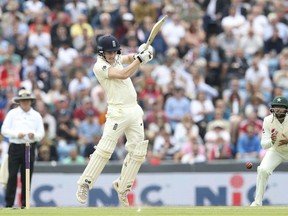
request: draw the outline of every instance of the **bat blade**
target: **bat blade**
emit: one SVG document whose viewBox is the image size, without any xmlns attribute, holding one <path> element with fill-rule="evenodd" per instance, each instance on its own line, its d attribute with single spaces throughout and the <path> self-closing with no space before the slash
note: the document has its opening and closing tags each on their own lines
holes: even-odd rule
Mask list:
<svg viewBox="0 0 288 216">
<path fill-rule="evenodd" d="M 167 18 L 167 15 L 166 15 L 156 23 L 154 25 L 151 31 L 148 39 L 145 46 L 145 51 L 153 41 L 155 37 L 158 33 L 163 24 Z"/>
</svg>

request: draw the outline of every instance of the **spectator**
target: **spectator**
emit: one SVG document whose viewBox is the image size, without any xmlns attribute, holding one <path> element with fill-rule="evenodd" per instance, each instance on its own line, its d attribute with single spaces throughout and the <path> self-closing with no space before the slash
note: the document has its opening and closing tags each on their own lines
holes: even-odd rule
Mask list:
<svg viewBox="0 0 288 216">
<path fill-rule="evenodd" d="M 66 157 L 67 157 L 71 149 L 76 147 L 77 145 L 78 133 L 76 128 L 71 120 L 71 114 L 72 113 L 67 110 L 61 110 L 58 117 L 57 118 L 57 127 L 56 134 L 57 146 L 57 150 L 59 157 L 59 161 L 61 161 Z"/>
<path fill-rule="evenodd" d="M 207 160 L 212 161 L 210 160 L 225 159 L 230 159 L 232 158 L 232 154 L 230 146 L 230 136 L 229 132 L 225 127 L 222 122 L 219 121 L 218 123 L 213 125 L 215 126 L 209 131 L 205 134 L 204 140 L 206 148 L 207 158 Z"/>
<path fill-rule="evenodd" d="M 173 139 L 174 146 L 179 152 L 185 144 L 186 143 L 188 142 L 188 138 L 190 134 L 197 136 L 199 135 L 199 126 L 194 123 L 190 113 L 185 115 L 184 115 L 179 123 L 177 123 L 175 129 L 174 133 L 172 137 Z"/>
<path fill-rule="evenodd" d="M 88 8 L 86 3 L 79 0 L 73 0 L 65 3 L 64 7 L 64 11 L 70 16 L 71 20 L 72 23 L 76 23 L 81 15 L 89 16 L 88 15 Z"/>
<path fill-rule="evenodd" d="M 262 93 L 258 92 L 254 94 L 256 95 L 251 96 L 250 101 L 246 104 L 244 112 L 246 116 L 250 116 L 248 115 L 252 112 L 256 112 L 258 118 L 263 120 L 265 116 L 267 116 L 269 112 L 269 110 L 267 104 L 265 104 L 264 98 Z"/>
<path fill-rule="evenodd" d="M 94 35 L 97 42 L 98 40 L 98 38 L 106 34 L 113 34 L 114 30 L 112 24 L 112 18 L 110 14 L 106 12 L 104 12 L 99 15 L 99 24 L 95 26 L 94 27 Z"/>
<path fill-rule="evenodd" d="M 78 144 L 80 148 L 80 154 L 87 158 L 91 154 L 94 152 L 94 148 L 98 143 L 101 137 L 103 131 L 101 125 L 96 121 L 95 120 L 95 114 L 94 110 L 90 109 L 88 109 L 85 114 L 85 118 L 84 119 L 80 121 L 78 128 Z"/>
<path fill-rule="evenodd" d="M 86 162 L 85 158 L 81 155 L 78 154 L 77 148 L 71 148 L 69 152 L 69 156 L 65 157 L 62 162 L 64 164 L 71 164 L 69 165 L 75 164 L 73 165 L 78 164 L 85 164 Z"/>
<path fill-rule="evenodd" d="M 225 53 L 218 43 L 217 37 L 214 35 L 208 39 L 208 44 L 207 48 L 205 52 L 205 58 L 207 63 L 207 67 L 205 75 L 205 81 L 207 84 L 217 88 L 217 89 L 221 89 L 222 88 L 222 84 L 221 82 L 224 76 L 224 72 L 226 59 Z"/>
<path fill-rule="evenodd" d="M 70 30 L 70 34 L 72 38 L 73 47 L 79 51 L 82 50 L 86 43 L 90 41 L 94 37 L 94 33 L 93 28 L 88 22 L 87 18 L 88 17 L 83 14 L 82 14 L 78 16 L 77 22 L 73 23 L 72 24 Z"/>
<path fill-rule="evenodd" d="M 37 161 L 58 161 L 58 154 L 57 149 L 55 144 L 55 140 L 51 139 L 49 136 L 49 125 L 48 123 L 44 123 L 44 126 L 45 134 L 42 140 L 40 141 L 38 146 L 37 147 Z"/>
<path fill-rule="evenodd" d="M 183 88 L 176 87 L 176 88 L 173 92 L 173 96 L 169 97 L 166 101 L 164 105 L 164 108 L 168 118 L 173 132 L 174 132 L 175 128 L 176 128 L 176 124 L 180 122 L 181 120 L 185 115 L 190 113 L 190 101 L 185 97 Z"/>
<path fill-rule="evenodd" d="M 175 155 L 178 150 L 175 147 L 172 141 L 170 134 L 166 132 L 164 128 L 161 128 L 158 135 L 155 138 L 153 145 L 153 154 L 157 159 L 161 161 L 162 159 L 163 161 L 168 160 L 173 161 Z"/>
<path fill-rule="evenodd" d="M 254 124 L 253 123 L 246 126 L 246 132 L 241 134 L 237 142 L 237 148 L 236 159 L 243 162 L 257 162 L 260 158 L 261 147 L 260 138 L 258 135 Z"/>
<path fill-rule="evenodd" d="M 248 91 L 250 95 L 254 95 L 258 92 L 262 92 L 266 101 L 270 101 L 272 90 L 272 84 L 271 80 L 269 76 L 268 68 L 264 65 L 260 64 L 260 60 L 259 57 L 254 57 L 251 65 L 247 70 L 245 74 L 246 87 L 247 93 Z"/>
<path fill-rule="evenodd" d="M 136 23 L 139 25 L 143 23 L 144 17 L 147 16 L 151 17 L 153 22 L 156 22 L 157 18 L 157 13 L 155 5 L 153 4 L 151 0 L 139 0 L 138 2 L 134 2 L 134 3 L 131 7 L 132 13 L 134 14 Z"/>
<path fill-rule="evenodd" d="M 92 113 L 90 112 L 93 112 L 93 121 L 96 122 L 98 121 L 99 114 L 98 110 L 97 110 L 93 107 L 92 100 L 89 96 L 85 96 L 82 100 L 80 106 L 75 108 L 73 112 L 73 119 L 74 125 L 78 127 L 80 123 L 86 119 L 87 114 L 91 115 Z"/>
<path fill-rule="evenodd" d="M 154 102 L 157 101 L 162 104 L 163 104 L 163 98 L 158 88 L 157 88 L 155 80 L 151 78 L 147 78 L 145 81 L 145 85 L 143 89 L 139 92 L 139 103 L 142 105 L 143 109 L 147 111 L 151 110 Z"/>
<path fill-rule="evenodd" d="M 176 13 L 172 15 L 172 22 L 169 23 L 164 26 L 162 26 L 162 30 L 161 31 L 164 39 L 168 47 L 177 47 L 179 43 L 181 38 L 184 38 L 185 34 L 185 29 L 181 22 L 180 15 Z"/>
<path fill-rule="evenodd" d="M 205 147 L 203 143 L 203 140 L 198 136 L 192 133 L 190 135 L 189 133 L 188 141 L 183 146 L 181 149 L 180 153 L 180 157 L 181 163 L 185 164 L 189 164 L 202 163 L 206 161 L 206 152 Z"/>
<path fill-rule="evenodd" d="M 201 138 L 204 138 L 206 131 L 207 123 L 207 115 L 213 112 L 214 110 L 214 106 L 212 102 L 212 100 L 206 98 L 206 95 L 202 92 L 198 92 L 198 94 L 196 98 L 191 101 L 190 106 L 190 112 L 192 116 L 193 121 L 198 125 Z"/>
</svg>

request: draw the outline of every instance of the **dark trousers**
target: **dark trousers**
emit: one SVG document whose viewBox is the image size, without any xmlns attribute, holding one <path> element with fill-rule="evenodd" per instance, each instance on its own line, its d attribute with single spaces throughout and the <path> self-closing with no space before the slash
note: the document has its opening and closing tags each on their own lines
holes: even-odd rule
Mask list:
<svg viewBox="0 0 288 216">
<path fill-rule="evenodd" d="M 21 206 L 25 206 L 26 204 L 26 192 L 25 187 L 26 183 L 25 174 L 25 144 L 16 144 L 10 143 L 8 153 L 9 157 L 8 162 L 8 166 L 9 176 L 5 195 L 6 207 L 13 207 L 15 199 L 16 192 L 17 186 L 17 176 L 19 171 L 20 171 L 21 177 Z M 31 183 L 31 179 L 34 167 L 35 155 L 35 143 L 31 143 L 30 148 L 30 185 Z"/>
</svg>

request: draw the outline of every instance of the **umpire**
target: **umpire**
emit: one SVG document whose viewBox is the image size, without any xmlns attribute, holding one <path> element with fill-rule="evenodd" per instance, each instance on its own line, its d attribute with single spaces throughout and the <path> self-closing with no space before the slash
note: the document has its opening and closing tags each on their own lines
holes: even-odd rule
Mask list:
<svg viewBox="0 0 288 216">
<path fill-rule="evenodd" d="M 31 145 L 30 152 L 31 159 L 30 157 L 30 181 L 32 176 L 34 166 L 35 156 L 35 152 L 36 142 L 39 142 L 44 136 L 44 125 L 43 120 L 40 114 L 32 108 L 32 103 L 36 100 L 27 89 L 21 89 L 18 94 L 18 96 L 14 98 L 15 103 L 19 104 L 19 106 L 15 108 L 10 110 L 7 114 L 4 120 L 2 127 L 1 132 L 3 136 L 9 139 L 9 145 L 8 156 L 9 154 L 8 165 L 9 177 L 8 179 L 5 197 L 6 207 L 13 207 L 15 199 L 17 183 L 17 176 L 20 169 L 21 175 L 21 206 L 23 209 L 26 205 L 25 174 L 25 145 L 28 141 Z"/>
</svg>

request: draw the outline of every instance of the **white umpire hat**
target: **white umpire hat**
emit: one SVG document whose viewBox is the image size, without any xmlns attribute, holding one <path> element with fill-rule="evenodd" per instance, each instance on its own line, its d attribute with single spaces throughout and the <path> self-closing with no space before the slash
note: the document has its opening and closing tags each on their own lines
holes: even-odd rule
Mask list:
<svg viewBox="0 0 288 216">
<path fill-rule="evenodd" d="M 34 95 L 33 97 L 30 91 L 25 89 L 21 89 L 18 93 L 18 96 L 13 98 L 13 99 L 15 103 L 19 103 L 19 101 L 24 100 L 31 100 L 33 103 L 35 99 Z"/>
</svg>

